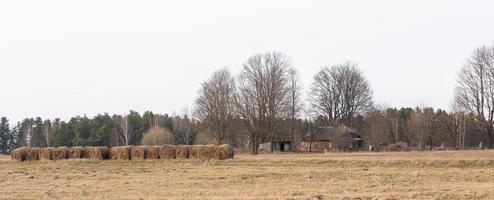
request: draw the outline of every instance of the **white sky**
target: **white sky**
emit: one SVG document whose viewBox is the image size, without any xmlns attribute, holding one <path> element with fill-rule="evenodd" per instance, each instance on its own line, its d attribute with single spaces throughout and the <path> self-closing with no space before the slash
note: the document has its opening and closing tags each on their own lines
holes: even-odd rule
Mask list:
<svg viewBox="0 0 494 200">
<path fill-rule="evenodd" d="M 148 110 L 158 113 L 172 113 L 192 106 L 200 84 L 215 70 L 225 66 L 238 73 L 243 62 L 252 54 L 270 51 L 278 51 L 289 55 L 300 73 L 303 84 L 307 89 L 313 76 L 321 67 L 349 61 L 358 63 L 371 84 L 376 102 L 399 107 L 423 104 L 448 109 L 451 103 L 456 76 L 463 62 L 476 46 L 494 43 L 494 1 L 438 1 L 430 0 L 390 1 L 266 0 L 232 1 L 201 1 L 172 0 L 168 1 L 78 0 L 43 1 L 1 0 L 0 8 L 0 116 L 7 116 L 13 121 L 36 116 L 66 119 L 73 116 L 85 114 L 92 116 L 98 113 L 123 113 L 131 109 L 141 112 Z"/>
</svg>

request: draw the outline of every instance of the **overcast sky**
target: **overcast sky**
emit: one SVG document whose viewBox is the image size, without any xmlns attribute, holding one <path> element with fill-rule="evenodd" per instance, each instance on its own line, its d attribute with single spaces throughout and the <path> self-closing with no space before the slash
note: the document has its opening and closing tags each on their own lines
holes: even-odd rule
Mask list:
<svg viewBox="0 0 494 200">
<path fill-rule="evenodd" d="M 192 108 L 199 86 L 213 71 L 226 66 L 236 74 L 240 71 L 241 65 L 250 55 L 270 51 L 277 51 L 288 55 L 299 72 L 301 80 L 306 88 L 310 85 L 312 77 L 322 67 L 350 61 L 357 63 L 371 84 L 376 102 L 395 107 L 423 105 L 449 109 L 452 101 L 456 77 L 465 59 L 476 46 L 494 43 L 494 1 L 438 1 L 430 0 L 396 1 L 329 1 L 291 0 L 205 1 L 171 0 L 167 1 L 79 0 L 41 1 L 1 0 L 0 8 L 0 116 L 8 116 L 13 122 L 26 117 L 63 118 L 85 114 L 89 116 L 104 112 L 121 114 L 131 109 L 141 112 L 148 110 L 158 113 L 180 112 L 184 107 Z"/>
</svg>

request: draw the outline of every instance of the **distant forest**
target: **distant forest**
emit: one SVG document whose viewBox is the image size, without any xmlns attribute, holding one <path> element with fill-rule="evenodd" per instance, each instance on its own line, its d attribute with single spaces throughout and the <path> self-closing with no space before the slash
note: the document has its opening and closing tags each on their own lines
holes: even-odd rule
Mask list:
<svg viewBox="0 0 494 200">
<path fill-rule="evenodd" d="M 452 105 L 449 111 L 424 106 L 411 108 L 391 108 L 375 104 L 370 86 L 367 80 L 356 64 L 350 62 L 324 67 L 315 75 L 312 82 L 308 88 L 302 88 L 298 78 L 298 73 L 287 56 L 276 52 L 253 55 L 246 60 L 239 74 L 233 75 L 227 67 L 213 72 L 210 78 L 202 83 L 192 109 L 183 111 L 180 115 L 156 114 L 150 111 L 140 113 L 133 111 L 123 115 L 100 114 L 94 117 L 80 116 L 73 117 L 67 121 L 57 119 L 27 118 L 13 125 L 5 116 L 0 119 L 0 154 L 8 154 L 13 149 L 20 146 L 36 147 L 59 146 L 103 146 L 177 144 L 217 144 L 228 143 L 242 149 L 247 149 L 256 155 L 261 143 L 278 140 L 291 141 L 295 144 L 305 135 L 319 127 L 344 124 L 360 132 L 365 146 L 383 146 L 404 141 L 415 150 L 430 150 L 434 148 L 460 149 L 467 148 L 492 148 L 494 144 L 493 138 L 494 124 L 494 46 L 482 46 L 475 49 L 465 62 L 458 76 Z M 302 99 L 302 94 L 307 97 Z"/>
</svg>

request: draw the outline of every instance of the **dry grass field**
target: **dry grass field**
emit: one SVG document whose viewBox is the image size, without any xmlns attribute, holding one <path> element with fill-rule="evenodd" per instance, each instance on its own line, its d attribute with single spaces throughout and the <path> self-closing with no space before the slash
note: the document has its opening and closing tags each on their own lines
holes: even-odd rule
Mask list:
<svg viewBox="0 0 494 200">
<path fill-rule="evenodd" d="M 7 157 L 0 158 L 0 199 L 494 199 L 494 151 L 446 151 L 440 152 L 359 153 L 313 154 L 238 155 L 232 160 L 213 160 L 209 161 L 189 160 L 100 161 L 74 160 L 17 162 Z"/>
</svg>

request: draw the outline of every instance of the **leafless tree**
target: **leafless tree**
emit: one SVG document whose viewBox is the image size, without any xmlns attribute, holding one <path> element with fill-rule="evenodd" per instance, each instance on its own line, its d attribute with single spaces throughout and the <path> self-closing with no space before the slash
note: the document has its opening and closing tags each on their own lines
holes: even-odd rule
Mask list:
<svg viewBox="0 0 494 200">
<path fill-rule="evenodd" d="M 489 147 L 492 148 L 494 144 L 493 138 L 494 108 L 494 46 L 483 46 L 474 50 L 470 58 L 468 58 L 459 75 L 457 82 L 455 101 L 457 105 L 469 112 L 474 113 L 479 121 L 482 123 L 483 132 L 485 132 L 488 138 Z"/>
<path fill-rule="evenodd" d="M 177 135 L 176 139 L 181 138 L 182 141 L 187 145 L 191 145 L 193 141 L 196 134 L 196 132 L 194 129 L 195 123 L 196 125 L 195 119 L 191 117 L 194 116 L 194 113 L 190 111 L 186 106 L 182 111 L 182 115 L 175 115 L 172 119 L 173 128 L 173 132 Z"/>
<path fill-rule="evenodd" d="M 250 134 L 251 145 L 253 154 L 257 154 L 258 147 L 263 142 L 275 139 L 274 130 L 277 124 L 280 119 L 288 117 L 290 104 L 290 72 L 292 69 L 289 59 L 283 54 L 272 52 L 273 53 L 258 54 L 251 57 L 244 63 L 242 71 L 238 80 L 236 103 L 237 110 L 241 117 L 245 128 Z"/>
<path fill-rule="evenodd" d="M 354 117 L 358 114 L 363 114 L 372 104 L 372 92 L 369 85 L 362 72 L 358 69 L 356 65 L 348 62 L 347 63 L 330 67 L 324 67 L 315 77 L 310 89 L 309 100 L 311 107 L 312 114 L 315 116 L 321 115 L 329 119 L 329 122 L 333 124 L 342 123 L 351 124 Z"/>
<path fill-rule="evenodd" d="M 46 147 L 50 147 L 52 138 L 53 131 L 52 129 L 52 125 L 50 121 L 51 120 L 45 120 L 44 124 L 43 125 L 43 133 L 45 141 L 45 143 Z"/>
<path fill-rule="evenodd" d="M 392 128 L 389 123 L 389 119 L 386 115 L 384 108 L 377 107 L 373 108 L 367 112 L 363 130 L 364 136 L 365 137 L 364 141 L 369 145 L 377 147 L 385 146 L 395 141 L 389 137 Z"/>
<path fill-rule="evenodd" d="M 33 141 L 34 137 L 33 136 L 34 133 L 33 128 L 33 123 L 31 121 L 27 120 L 25 121 L 23 128 L 23 139 L 24 145 L 25 143 L 28 148 L 32 147 L 34 142 Z"/>
<path fill-rule="evenodd" d="M 121 115 L 123 116 L 119 116 L 117 121 L 119 130 L 117 131 L 119 140 L 127 146 L 128 146 L 133 135 L 134 134 L 132 130 L 129 125 L 129 120 L 128 115 Z"/>
<path fill-rule="evenodd" d="M 199 92 L 199 96 L 196 100 L 196 109 L 199 119 L 205 124 L 212 134 L 218 144 L 222 144 L 228 136 L 227 129 L 230 125 L 230 122 L 234 113 L 234 102 L 235 86 L 234 79 L 227 68 L 214 72 L 210 79 L 207 81 L 202 83 L 201 88 Z"/>
<path fill-rule="evenodd" d="M 411 115 L 410 124 L 410 128 L 413 135 L 413 139 L 418 146 L 419 150 L 424 150 L 427 144 L 428 144 L 431 149 L 433 144 L 432 138 L 433 114 L 433 109 L 429 107 L 423 108 L 417 107 L 415 111 Z"/>
<path fill-rule="evenodd" d="M 303 105 L 300 97 L 302 88 L 299 80 L 297 71 L 295 69 L 291 69 L 290 71 L 289 78 L 289 96 L 290 108 L 289 112 L 290 118 L 290 128 L 292 144 L 292 149 L 295 149 L 298 143 L 295 131 L 295 123 L 300 112 L 303 107 Z"/>
</svg>

